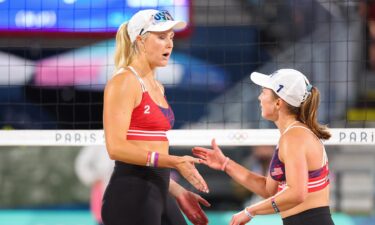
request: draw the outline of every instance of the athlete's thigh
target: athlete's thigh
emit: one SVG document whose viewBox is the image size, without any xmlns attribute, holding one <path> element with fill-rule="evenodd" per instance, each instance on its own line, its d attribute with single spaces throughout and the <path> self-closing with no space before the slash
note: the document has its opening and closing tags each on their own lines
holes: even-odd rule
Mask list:
<svg viewBox="0 0 375 225">
<path fill-rule="evenodd" d="M 106 225 L 122 225 L 126 224 L 143 225 L 160 225 L 162 210 L 161 197 L 157 191 L 155 191 L 153 186 L 141 179 L 130 177 L 124 177 L 126 178 L 121 178 L 111 181 L 106 190 L 103 198 L 102 215 L 103 223 Z"/>
</svg>

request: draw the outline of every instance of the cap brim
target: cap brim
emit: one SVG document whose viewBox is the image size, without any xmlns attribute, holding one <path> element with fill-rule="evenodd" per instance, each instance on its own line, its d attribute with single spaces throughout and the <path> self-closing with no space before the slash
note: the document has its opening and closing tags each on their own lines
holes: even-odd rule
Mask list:
<svg viewBox="0 0 375 225">
<path fill-rule="evenodd" d="M 269 75 L 264 74 L 256 72 L 252 72 L 254 73 L 251 73 L 250 78 L 254 83 L 258 85 L 263 87 L 272 89 L 271 80 Z"/>
<path fill-rule="evenodd" d="M 147 30 L 147 31 L 160 32 L 166 31 L 171 29 L 175 29 L 179 30 L 185 28 L 187 24 L 185 23 L 187 22 L 179 21 L 165 21 L 167 22 L 163 22 L 150 26 Z"/>
</svg>

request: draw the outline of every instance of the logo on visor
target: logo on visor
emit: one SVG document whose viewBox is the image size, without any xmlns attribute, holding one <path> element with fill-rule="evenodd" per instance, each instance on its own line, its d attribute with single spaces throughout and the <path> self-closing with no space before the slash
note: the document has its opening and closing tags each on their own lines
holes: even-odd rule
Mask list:
<svg viewBox="0 0 375 225">
<path fill-rule="evenodd" d="M 172 21 L 174 21 L 173 17 L 172 17 L 168 11 L 165 10 L 161 11 L 160 11 L 151 17 L 148 24 L 140 30 L 139 35 L 145 34 L 144 33 L 148 28 L 151 24 L 154 25 L 155 25 L 161 22 Z"/>
<path fill-rule="evenodd" d="M 165 11 L 160 11 L 156 14 L 153 17 L 154 21 L 152 22 L 155 24 L 159 22 L 173 21 L 174 20 L 173 18 L 168 11 L 164 10 Z"/>
</svg>

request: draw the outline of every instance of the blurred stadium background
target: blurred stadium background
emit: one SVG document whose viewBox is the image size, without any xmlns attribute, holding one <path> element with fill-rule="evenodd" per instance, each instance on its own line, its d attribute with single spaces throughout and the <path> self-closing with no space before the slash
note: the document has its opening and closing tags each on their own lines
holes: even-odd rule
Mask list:
<svg viewBox="0 0 375 225">
<path fill-rule="evenodd" d="M 375 128 L 375 2 L 371 0 L 196 0 L 112 0 L 102 1 L 80 0 L 0 0 L 0 126 L 4 131 L 0 132 L 0 225 L 94 225 L 94 220 L 89 211 L 90 187 L 85 185 L 79 180 L 75 171 L 75 161 L 83 146 L 102 144 L 99 139 L 102 122 L 103 89 L 113 70 L 114 33 L 120 24 L 141 8 L 157 8 L 168 9 L 175 17 L 189 21 L 189 27 L 177 33 L 174 52 L 169 66 L 158 70 L 158 78 L 166 87 L 167 96 L 176 114 L 176 129 L 207 129 L 206 135 L 214 135 L 212 130 L 241 129 L 271 129 L 275 127 L 261 119 L 257 98 L 259 91 L 248 79 L 248 75 L 255 70 L 268 73 L 282 67 L 292 67 L 303 71 L 321 91 L 320 121 L 343 131 L 335 143 L 327 146 L 332 174 L 332 207 L 336 224 L 343 225 L 362 225 L 375 224 Z M 212 225 L 228 224 L 232 213 L 257 200 L 255 196 L 232 182 L 226 175 L 203 167 L 199 167 L 211 190 L 210 195 L 202 195 L 213 204 L 207 211 Z M 240 132 L 232 135 L 233 145 L 225 145 L 223 149 L 227 155 L 251 169 L 263 173 L 273 150 L 271 146 L 235 144 L 242 139 L 253 139 Z M 257 217 L 251 224 L 282 224 L 278 215 Z M 189 139 L 190 145 L 171 146 L 171 152 L 178 155 L 189 154 L 196 142 Z M 40 144 L 26 142 L 25 130 L 36 130 L 33 137 L 40 135 Z M 56 146 L 43 139 L 45 133 L 53 135 Z M 180 180 L 185 187 L 191 188 L 186 182 Z M 18 131 L 10 136 L 8 130 Z M 60 145 L 57 139 L 64 141 Z"/>
</svg>

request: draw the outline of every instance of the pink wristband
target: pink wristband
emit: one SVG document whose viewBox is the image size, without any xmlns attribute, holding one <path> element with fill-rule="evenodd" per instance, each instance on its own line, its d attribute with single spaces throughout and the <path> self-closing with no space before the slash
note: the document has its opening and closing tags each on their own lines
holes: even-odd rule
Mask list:
<svg viewBox="0 0 375 225">
<path fill-rule="evenodd" d="M 158 154 L 158 152 L 154 152 L 148 151 L 147 158 L 146 166 L 151 167 L 158 167 L 159 152 Z"/>
<path fill-rule="evenodd" d="M 226 157 L 226 158 L 223 164 L 222 165 L 221 170 L 224 171 L 225 171 L 225 169 L 229 161 L 229 157 Z"/>
</svg>

